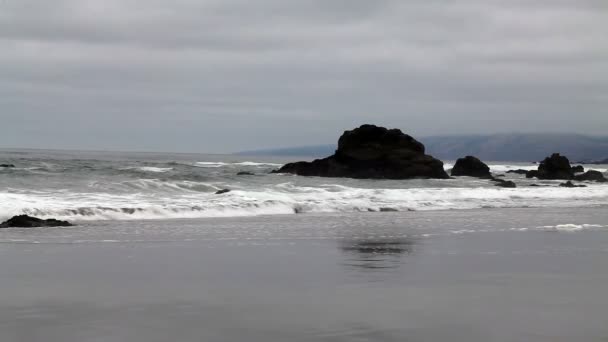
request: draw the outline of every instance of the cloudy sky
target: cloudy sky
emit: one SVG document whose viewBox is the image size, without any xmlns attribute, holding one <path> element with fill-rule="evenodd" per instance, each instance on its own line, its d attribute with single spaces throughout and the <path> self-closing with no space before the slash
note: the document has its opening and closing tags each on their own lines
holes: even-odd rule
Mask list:
<svg viewBox="0 0 608 342">
<path fill-rule="evenodd" d="M 530 131 L 608 134 L 608 0 L 151 0 L 0 0 L 0 147 L 24 147 L 214 152 L 334 142 L 343 130 L 366 122 L 398 127 L 415 136 Z"/>
</svg>

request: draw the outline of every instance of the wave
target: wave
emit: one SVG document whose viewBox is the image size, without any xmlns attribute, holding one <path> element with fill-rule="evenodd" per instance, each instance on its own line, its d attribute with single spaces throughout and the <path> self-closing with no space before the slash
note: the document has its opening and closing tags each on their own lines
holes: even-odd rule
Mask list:
<svg viewBox="0 0 608 342">
<path fill-rule="evenodd" d="M 166 168 L 161 167 L 143 166 L 141 167 L 128 167 L 120 169 L 120 170 L 127 171 L 133 170 L 142 172 L 161 173 L 165 173 L 174 170 L 174 168 L 170 167 L 164 167 Z"/>
<path fill-rule="evenodd" d="M 286 183 L 257 188 L 230 187 L 233 191 L 223 195 L 214 195 L 215 191 L 227 184 L 190 182 L 163 182 L 159 180 L 141 180 L 121 183 L 124 193 L 108 192 L 77 192 L 13 191 L 0 194 L 0 219 L 5 219 L 14 215 L 27 214 L 48 218 L 75 220 L 111 220 L 217 217 L 268 215 L 303 213 L 387 211 L 448 210 L 490 208 L 565 207 L 608 206 L 608 185 L 594 185 L 576 190 L 556 187 L 503 189 L 499 188 L 421 188 L 399 189 L 367 189 L 328 184 L 315 187 L 298 186 L 292 183 Z"/>
<path fill-rule="evenodd" d="M 212 168 L 217 168 L 229 166 L 239 166 L 262 167 L 266 167 L 270 166 L 274 167 L 281 166 L 284 164 L 270 163 L 262 163 L 256 162 L 247 161 L 243 162 L 235 162 L 231 163 L 227 162 L 196 162 L 194 166 Z"/>
</svg>

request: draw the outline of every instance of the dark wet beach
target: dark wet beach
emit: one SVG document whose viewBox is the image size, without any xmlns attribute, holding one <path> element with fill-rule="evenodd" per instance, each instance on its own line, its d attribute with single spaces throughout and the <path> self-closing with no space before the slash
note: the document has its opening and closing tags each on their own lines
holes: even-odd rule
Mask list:
<svg viewBox="0 0 608 342">
<path fill-rule="evenodd" d="M 91 222 L 78 227 L 37 230 L 10 229 L 0 232 L 0 341 L 88 342 L 95 341 L 414 341 L 605 341 L 608 337 L 608 298 L 605 294 L 608 277 L 608 217 L 605 208 L 591 209 L 506 209 L 463 211 L 308 215 L 161 221 Z"/>
</svg>

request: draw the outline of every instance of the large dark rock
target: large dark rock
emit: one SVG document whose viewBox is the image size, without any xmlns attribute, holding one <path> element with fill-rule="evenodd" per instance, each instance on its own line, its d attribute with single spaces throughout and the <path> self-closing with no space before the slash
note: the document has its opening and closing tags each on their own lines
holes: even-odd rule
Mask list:
<svg viewBox="0 0 608 342">
<path fill-rule="evenodd" d="M 540 179 L 558 179 L 569 180 L 574 178 L 574 173 L 570 164 L 569 160 L 564 156 L 562 156 L 558 153 L 554 153 L 549 157 L 545 158 L 540 164 L 537 171 L 530 171 L 525 175 L 529 178 L 536 177 Z"/>
<path fill-rule="evenodd" d="M 8 220 L 0 224 L 0 228 L 22 227 L 23 228 L 46 227 L 72 226 L 72 224 L 66 221 L 62 221 L 54 219 L 49 219 L 45 220 L 34 217 L 26 215 L 18 215 L 20 216 L 15 216 Z"/>
<path fill-rule="evenodd" d="M 466 176 L 484 178 L 491 178 L 490 168 L 487 165 L 477 158 L 473 156 L 466 156 L 465 158 L 461 158 L 457 160 L 451 172 L 451 176 Z"/>
<path fill-rule="evenodd" d="M 573 178 L 578 181 L 591 181 L 602 182 L 606 182 L 608 181 L 601 172 L 593 170 L 590 170 L 580 175 L 577 175 Z"/>
<path fill-rule="evenodd" d="M 397 129 L 388 129 L 371 125 L 364 125 L 353 130 L 345 132 L 339 140 L 337 149 L 334 155 L 311 162 L 298 162 L 288 164 L 272 173 L 288 173 L 306 176 L 335 177 L 343 177 L 365 179 L 398 179 L 421 178 L 435 178 L 444 179 L 449 178 L 443 167 L 443 162 L 425 154 L 425 149 L 424 145 Z"/>
</svg>

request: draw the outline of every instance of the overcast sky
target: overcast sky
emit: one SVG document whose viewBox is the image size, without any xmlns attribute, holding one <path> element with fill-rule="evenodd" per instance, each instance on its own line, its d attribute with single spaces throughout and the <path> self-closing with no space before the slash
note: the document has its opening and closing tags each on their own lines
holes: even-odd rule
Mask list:
<svg viewBox="0 0 608 342">
<path fill-rule="evenodd" d="M 0 147 L 23 147 L 218 152 L 336 142 L 341 131 L 367 122 L 400 128 L 413 136 L 507 132 L 574 132 L 608 136 L 608 0 L 596 0 L 169 0 L 0 0 Z"/>
</svg>

